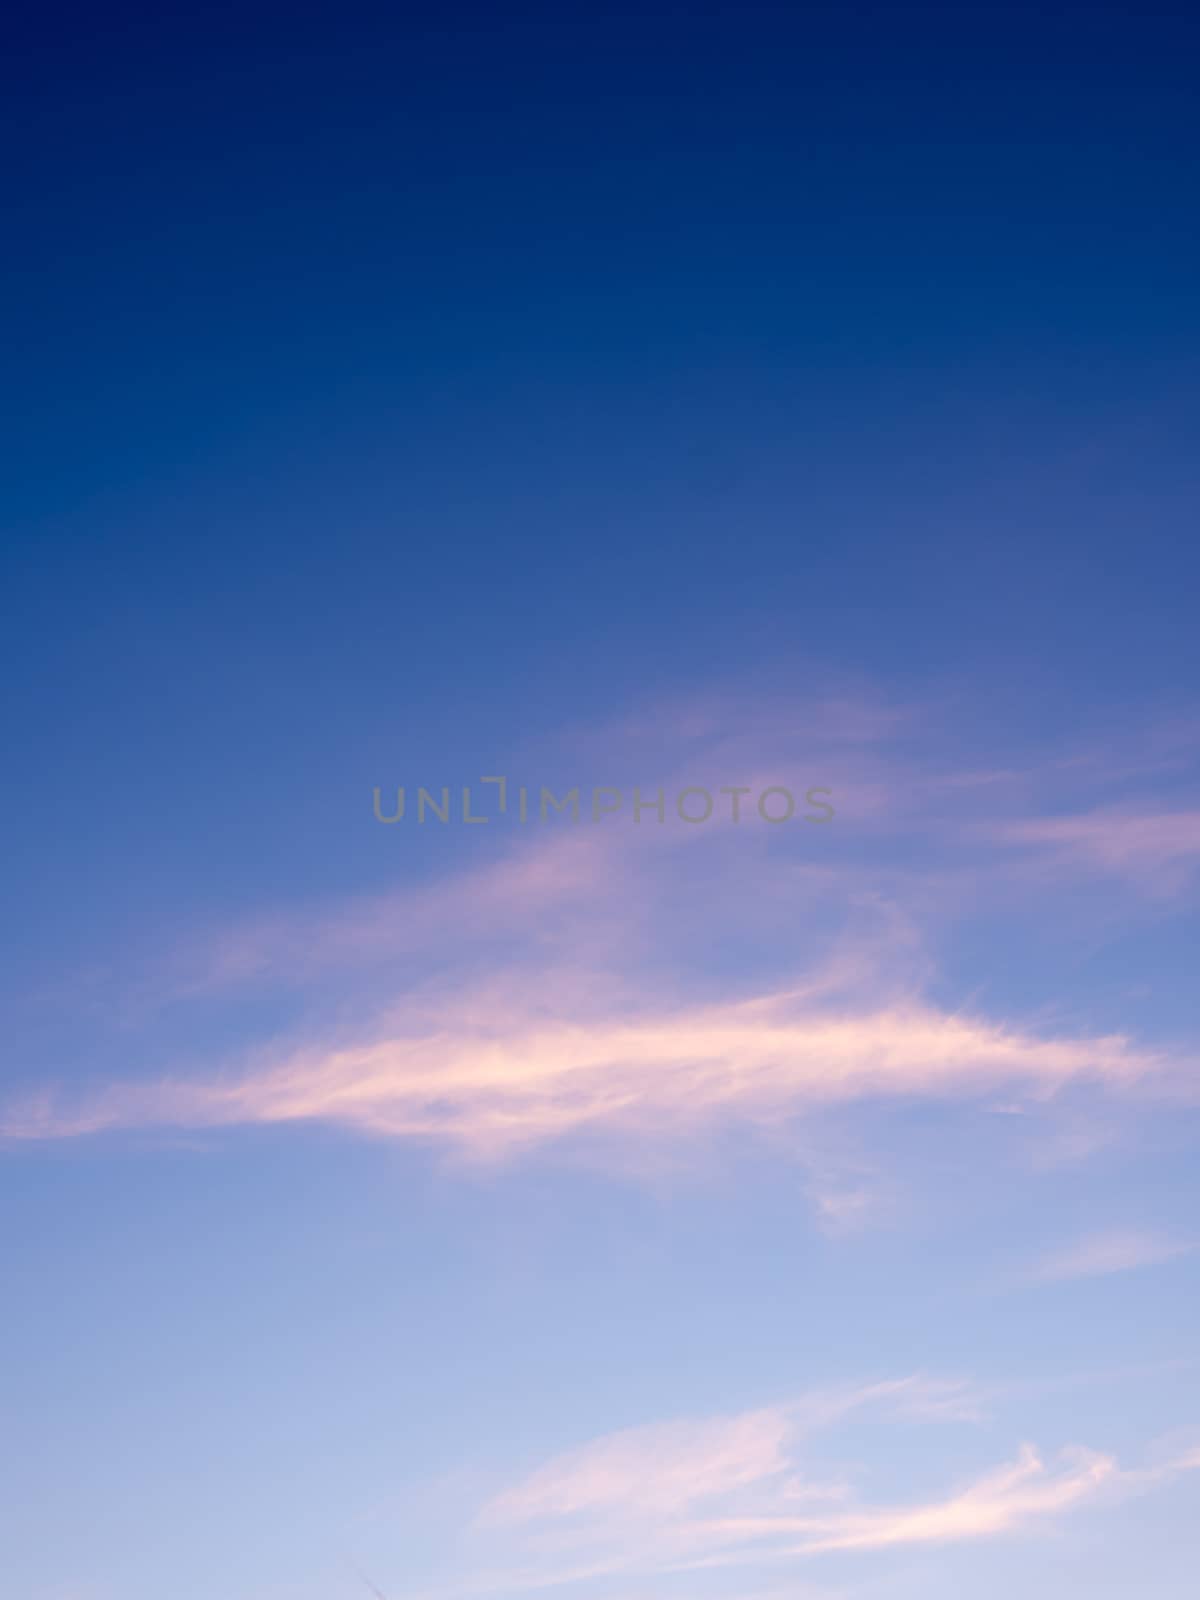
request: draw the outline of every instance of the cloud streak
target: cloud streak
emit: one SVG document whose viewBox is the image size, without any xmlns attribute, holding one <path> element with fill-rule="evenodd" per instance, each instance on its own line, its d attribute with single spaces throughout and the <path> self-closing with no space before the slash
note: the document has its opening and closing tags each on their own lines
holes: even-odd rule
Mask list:
<svg viewBox="0 0 1200 1600">
<path fill-rule="evenodd" d="M 482 1158 L 501 1158 L 583 1134 L 674 1138 L 733 1123 L 770 1126 L 798 1112 L 878 1098 L 961 1099 L 1004 1089 L 1046 1096 L 1077 1083 L 1131 1085 L 1163 1064 L 1122 1036 L 1048 1037 L 908 1000 L 870 1011 L 815 1001 L 810 986 L 733 1002 L 653 1011 L 562 1015 L 537 1000 L 536 987 L 521 1004 L 496 989 L 444 999 L 427 1016 L 354 1043 L 295 1050 L 271 1062 L 212 1077 L 114 1085 L 70 1105 L 41 1094 L 4 1109 L 0 1132 L 9 1139 L 63 1138 L 123 1128 L 329 1123 L 392 1139 L 431 1141 Z"/>
<path fill-rule="evenodd" d="M 1058 1253 L 1048 1256 L 1035 1269 L 1031 1277 L 1038 1282 L 1057 1282 L 1116 1274 L 1163 1264 L 1191 1252 L 1195 1245 L 1149 1232 L 1126 1229 L 1108 1231 L 1091 1236 Z"/>
<path fill-rule="evenodd" d="M 387 894 L 253 920 L 175 962 L 173 994 L 213 1001 L 225 988 L 289 986 L 303 995 L 307 1014 L 253 1053 L 182 1072 L 168 1043 L 162 1072 L 65 1094 L 41 1088 L 0 1104 L 0 1135 L 11 1140 L 72 1138 L 114 1130 L 329 1124 L 370 1136 L 426 1143 L 471 1159 L 502 1160 L 580 1139 L 681 1141 L 725 1128 L 777 1129 L 799 1114 L 876 1100 L 964 1101 L 995 1092 L 1037 1101 L 1079 1084 L 1126 1088 L 1177 1066 L 1173 1058 L 1115 1032 L 1061 1034 L 935 1003 L 925 996 L 933 970 L 924 927 L 945 859 L 888 865 L 874 852 L 883 836 L 920 830 L 952 855 L 966 837 L 992 842 L 971 870 L 969 899 L 1045 847 L 1076 862 L 1127 869 L 1140 861 L 1171 869 L 1200 839 L 1199 812 L 995 821 L 996 795 L 1028 798 L 1030 774 L 937 761 L 925 746 L 897 748 L 897 735 L 919 731 L 919 718 L 843 701 L 789 719 L 776 707 L 740 726 L 724 705 L 697 719 L 709 742 L 697 751 L 690 733 L 674 756 L 677 773 L 711 782 L 713 773 L 775 781 L 797 763 L 796 746 L 813 741 L 813 765 L 839 787 L 837 854 L 814 856 L 772 829 L 570 829 L 522 836 L 502 855 Z M 830 1228 L 853 1228 L 871 1206 L 864 1188 L 825 1176 L 816 1200 Z M 758 992 L 748 994 L 738 970 L 758 973 Z"/>
<path fill-rule="evenodd" d="M 986 832 L 998 843 L 1039 852 L 1063 870 L 1091 870 L 1128 879 L 1145 888 L 1164 893 L 1182 889 L 1200 864 L 1200 810 L 1145 812 L 1101 809 L 1079 814 L 1027 819 L 992 825 Z"/>
<path fill-rule="evenodd" d="M 475 1521 L 474 1538 L 503 1536 L 525 1562 L 519 1570 L 493 1573 L 454 1593 L 504 1593 L 563 1588 L 596 1578 L 634 1580 L 672 1573 L 730 1570 L 858 1552 L 941 1546 L 1019 1535 L 1086 1506 L 1149 1492 L 1200 1467 L 1200 1449 L 1185 1449 L 1149 1468 L 1126 1469 L 1110 1454 L 1072 1445 L 1048 1459 L 1032 1444 L 1022 1444 L 1011 1459 L 977 1469 L 957 1486 L 916 1500 L 867 1499 L 844 1474 L 833 1477 L 805 1466 L 816 1436 L 852 1420 L 889 1424 L 977 1420 L 981 1412 L 969 1386 L 917 1377 L 825 1393 L 737 1415 L 646 1426 L 606 1436 L 550 1461 L 485 1504 Z"/>
</svg>

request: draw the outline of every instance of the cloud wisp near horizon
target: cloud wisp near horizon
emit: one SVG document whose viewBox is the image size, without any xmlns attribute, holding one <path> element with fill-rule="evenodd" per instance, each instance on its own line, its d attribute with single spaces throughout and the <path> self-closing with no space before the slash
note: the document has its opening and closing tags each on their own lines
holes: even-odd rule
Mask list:
<svg viewBox="0 0 1200 1600">
<path fill-rule="evenodd" d="M 908 1438 L 914 1429 L 951 1430 L 960 1440 L 946 1452 L 958 1461 L 980 1454 L 969 1438 L 991 1419 L 988 1398 L 971 1383 L 916 1375 L 812 1393 L 738 1414 L 647 1424 L 611 1433 L 559 1454 L 488 1498 L 459 1533 L 451 1571 L 429 1596 L 512 1595 L 539 1592 L 624 1593 L 626 1584 L 674 1575 L 718 1581 L 703 1592 L 726 1595 L 726 1579 L 744 1588 L 744 1573 L 761 1579 L 780 1563 L 805 1565 L 895 1550 L 994 1541 L 1046 1530 L 1083 1511 L 1121 1505 L 1200 1471 L 1200 1442 L 1174 1436 L 1151 1446 L 1145 1465 L 1125 1467 L 1112 1453 L 1069 1444 L 1047 1455 L 1026 1441 L 1007 1459 L 958 1468 L 951 1486 L 932 1483 L 926 1493 L 870 1494 L 862 1464 L 846 1454 L 882 1428 Z"/>
</svg>

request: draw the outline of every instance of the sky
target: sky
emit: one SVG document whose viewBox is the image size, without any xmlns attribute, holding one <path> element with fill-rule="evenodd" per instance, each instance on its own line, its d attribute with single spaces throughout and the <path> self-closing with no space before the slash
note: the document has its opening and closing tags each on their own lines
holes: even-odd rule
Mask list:
<svg viewBox="0 0 1200 1600">
<path fill-rule="evenodd" d="M 1196 20 L 1184 7 L 661 5 L 115 8 L 15 16 L 0 67 L 9 138 L 3 316 L 4 967 L 0 968 L 0 1589 L 38 1600 L 988 1600 L 1186 1600 L 1200 1559 L 1200 1216 L 1195 958 L 1200 930 L 1200 634 Z"/>
</svg>

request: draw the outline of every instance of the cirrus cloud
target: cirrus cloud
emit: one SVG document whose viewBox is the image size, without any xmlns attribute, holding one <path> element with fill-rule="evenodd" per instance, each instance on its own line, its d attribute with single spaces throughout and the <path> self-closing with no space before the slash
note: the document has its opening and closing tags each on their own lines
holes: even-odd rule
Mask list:
<svg viewBox="0 0 1200 1600">
<path fill-rule="evenodd" d="M 1046 1097 L 1076 1082 L 1129 1085 L 1162 1066 L 1162 1059 L 1122 1036 L 1050 1037 L 911 1000 L 871 1010 L 814 1002 L 809 986 L 726 1003 L 588 1016 L 556 1014 L 551 1001 L 506 1002 L 501 985 L 481 996 L 453 995 L 408 1027 L 402 1021 L 356 1041 L 284 1050 L 264 1063 L 205 1076 L 110 1085 L 71 1104 L 43 1093 L 9 1105 L 0 1117 L 0 1133 L 9 1138 L 61 1138 L 126 1128 L 328 1123 L 395 1139 L 430 1141 L 478 1157 L 507 1157 L 579 1134 L 678 1138 L 727 1123 L 769 1124 L 799 1111 L 878 1098 L 963 1098 L 1009 1089 Z"/>
</svg>

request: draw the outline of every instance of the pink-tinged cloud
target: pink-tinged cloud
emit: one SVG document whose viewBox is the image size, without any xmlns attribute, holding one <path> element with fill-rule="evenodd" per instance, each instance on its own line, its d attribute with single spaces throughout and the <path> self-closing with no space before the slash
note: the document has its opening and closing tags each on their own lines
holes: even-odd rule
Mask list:
<svg viewBox="0 0 1200 1600">
<path fill-rule="evenodd" d="M 895 1422 L 975 1423 L 984 1416 L 979 1396 L 966 1380 L 915 1376 L 811 1392 L 795 1400 L 740 1414 L 635 1427 L 604 1436 L 553 1460 L 485 1505 L 478 1519 L 481 1525 L 494 1526 L 617 1512 L 643 1518 L 689 1513 L 705 1502 L 728 1496 L 795 1470 L 793 1455 L 796 1443 L 864 1412 Z M 803 1486 L 794 1477 L 776 1488 L 785 1498 L 840 1498 L 844 1490 L 827 1485 Z"/>
<path fill-rule="evenodd" d="M 1196 1245 L 1154 1233 L 1132 1229 L 1117 1229 L 1096 1234 L 1046 1258 L 1038 1264 L 1032 1275 L 1035 1281 L 1053 1282 L 1115 1274 L 1164 1264 L 1191 1252 Z"/>
<path fill-rule="evenodd" d="M 1077 869 L 1085 867 L 1133 880 L 1159 892 L 1180 888 L 1200 863 L 1200 810 L 1141 812 L 1104 809 L 1073 815 L 995 823 L 988 831 L 998 842 L 1035 849 L 1057 863 Z"/>
<path fill-rule="evenodd" d="M 682 1512 L 702 1500 L 729 1493 L 789 1469 L 786 1447 L 796 1428 L 786 1407 L 777 1407 L 731 1417 L 636 1428 L 607 1437 L 552 1462 L 488 1504 L 479 1518 L 483 1525 L 504 1525 L 546 1518 L 619 1511 L 640 1515 L 666 1515 Z"/>
<path fill-rule="evenodd" d="M 1058 885 L 1100 879 L 1124 897 L 1131 888 L 1163 895 L 1183 887 L 1200 857 L 1200 809 L 1160 810 L 1153 783 L 1153 740 L 1126 737 L 1130 763 L 1144 780 L 1137 804 L 1127 801 L 1130 773 L 1112 767 L 1111 758 L 1064 759 L 1057 748 L 981 762 L 974 743 L 965 751 L 927 709 L 894 707 L 869 696 L 848 694 L 801 704 L 718 696 L 669 706 L 592 739 L 592 769 L 577 773 L 558 742 L 540 773 L 560 792 L 581 784 L 584 821 L 520 824 L 496 816 L 483 828 L 432 824 L 443 841 L 462 843 L 464 864 L 437 877 L 338 902 L 274 910 L 156 959 L 134 997 L 150 1008 L 239 986 L 281 985 L 307 994 L 319 982 L 359 984 L 441 965 L 495 967 L 499 950 L 571 950 L 573 961 L 619 970 L 701 928 L 748 934 L 768 923 L 775 945 L 791 936 L 804 949 L 851 906 L 887 899 L 895 911 L 942 935 L 950 918 L 977 918 L 1035 895 L 1039 923 L 1058 909 L 1047 895 L 1047 871 Z M 777 828 L 756 819 L 734 826 L 720 785 L 786 786 L 799 803 L 810 786 L 831 789 L 837 817 L 827 825 Z M 421 861 L 430 828 L 380 826 L 363 791 L 361 826 L 376 833 L 381 874 Z M 707 787 L 717 799 L 714 821 L 693 828 L 673 815 L 671 801 L 687 786 Z M 632 823 L 628 802 L 634 785 L 669 796 L 667 825 Z M 621 816 L 592 824 L 585 799 L 595 777 L 627 796 Z M 1119 777 L 1126 809 L 1071 810 L 1109 797 Z"/>
<path fill-rule="evenodd" d="M 1048 1470 L 1034 1446 L 1024 1445 L 1016 1461 L 996 1469 L 954 1495 L 921 1505 L 880 1507 L 797 1523 L 797 1531 L 803 1536 L 796 1553 L 809 1554 L 890 1547 L 909 1544 L 942 1544 L 1017 1532 L 1029 1523 L 1076 1507 L 1120 1475 L 1115 1459 L 1079 1448 L 1066 1453 L 1058 1472 Z"/>
<path fill-rule="evenodd" d="M 176 953 L 179 989 L 203 991 L 231 984 L 264 981 L 308 982 L 315 976 L 394 960 L 426 950 L 520 933 L 553 933 L 562 914 L 600 903 L 618 892 L 625 876 L 620 856 L 601 834 L 585 831 L 570 831 L 524 840 L 490 863 L 454 872 L 429 884 L 251 920 L 213 940 L 207 947 Z"/>
<path fill-rule="evenodd" d="M 944 1493 L 915 1501 L 865 1500 L 856 1485 L 813 1467 L 819 1436 L 866 1411 L 879 1422 L 942 1421 L 976 1413 L 969 1409 L 970 1393 L 963 1385 L 909 1379 L 822 1394 L 738 1415 L 636 1428 L 610 1435 L 553 1459 L 487 1503 L 474 1522 L 474 1543 L 504 1538 L 504 1551 L 525 1561 L 519 1571 L 477 1579 L 457 1593 L 509 1593 L 559 1589 L 597 1576 L 635 1581 L 654 1575 L 794 1563 L 817 1555 L 950 1544 L 1015 1536 L 1090 1505 L 1146 1493 L 1200 1468 L 1200 1450 L 1190 1447 L 1149 1468 L 1125 1469 L 1109 1454 L 1072 1446 L 1048 1463 L 1034 1446 L 1025 1443 L 1011 1461 L 979 1471 Z"/>
<path fill-rule="evenodd" d="M 1127 1086 L 1162 1064 L 1122 1036 L 1046 1037 L 913 1001 L 873 1011 L 813 1004 L 809 990 L 764 995 L 754 1000 L 634 1014 L 560 1016 L 534 986 L 533 994 L 506 1009 L 502 992 L 447 998 L 409 1033 L 398 1026 L 350 1044 L 294 1050 L 267 1064 L 204 1078 L 118 1084 L 68 1105 L 45 1097 L 4 1109 L 0 1130 L 8 1138 L 57 1138 L 118 1128 L 223 1126 L 325 1122 L 395 1139 L 429 1140 L 483 1158 L 502 1158 L 581 1134 L 677 1139 L 733 1122 L 769 1128 L 799 1111 L 878 1098 L 957 1099 L 1005 1090 L 1043 1097 L 1082 1081 Z"/>
<path fill-rule="evenodd" d="M 963 838 L 943 825 L 962 799 L 1007 789 L 1012 774 L 897 754 L 894 737 L 914 721 L 843 704 L 782 718 L 778 707 L 740 731 L 724 710 L 700 721 L 715 740 L 713 761 L 686 748 L 675 765 L 683 780 L 763 782 L 806 765 L 796 754 L 809 739 L 841 763 L 848 785 L 840 854 L 810 857 L 773 828 L 572 828 L 506 838 L 503 857 L 394 893 L 255 921 L 216 941 L 177 986 L 195 998 L 232 982 L 293 984 L 314 1016 L 337 1014 L 339 1025 L 308 1021 L 248 1059 L 60 1096 L 49 1089 L 0 1106 L 0 1134 L 12 1138 L 61 1138 L 112 1129 L 327 1123 L 398 1140 L 426 1141 L 467 1156 L 497 1160 L 578 1138 L 682 1140 L 724 1126 L 778 1131 L 799 1113 L 874 1099 L 961 1100 L 984 1095 L 1031 1102 L 1077 1084 L 1128 1085 L 1177 1064 L 1119 1034 L 1066 1036 L 938 1006 L 923 998 L 932 972 L 928 871 L 917 863 L 889 876 L 871 853 L 855 862 L 848 829 L 871 842 L 896 819 Z M 1187 813 L 1124 819 L 1124 844 L 1097 844 L 1096 818 L 998 823 L 972 821 L 1028 848 L 1106 850 L 1113 860 L 1171 860 L 1190 838 Z M 853 1228 L 874 1205 L 870 1187 L 836 1172 L 812 1179 L 813 1199 L 830 1228 Z M 760 969 L 765 992 L 747 1002 L 723 970 L 726 950 L 741 971 Z M 986 873 L 971 867 L 969 900 L 975 908 Z M 1006 852 L 990 850 L 986 866 L 999 875 Z M 950 809 L 925 815 L 934 795 Z"/>
</svg>

